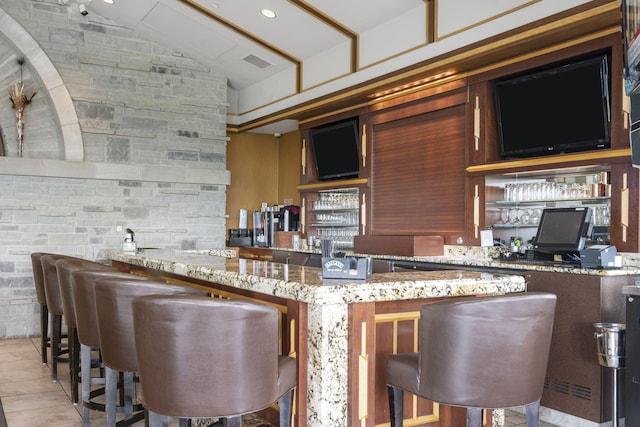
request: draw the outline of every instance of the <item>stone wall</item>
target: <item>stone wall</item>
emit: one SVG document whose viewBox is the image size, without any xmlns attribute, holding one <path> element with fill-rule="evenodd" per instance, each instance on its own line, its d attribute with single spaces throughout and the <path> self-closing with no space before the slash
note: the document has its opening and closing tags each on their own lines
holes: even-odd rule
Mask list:
<svg viewBox="0 0 640 427">
<path fill-rule="evenodd" d="M 130 31 L 94 16 L 84 17 L 72 11 L 72 4 L 60 5 L 57 0 L 3 0 L 0 11 L 13 19 L 34 39 L 60 75 L 70 95 L 82 134 L 84 162 L 64 161 L 64 135 L 57 129 L 50 96 L 42 89 L 48 87 L 32 64 L 25 64 L 24 77 L 35 82 L 37 93 L 27 111 L 25 133 L 24 159 L 15 158 L 15 131 L 8 93 L 0 86 L 0 129 L 8 157 L 0 159 L 0 338 L 39 335 L 39 308 L 36 302 L 29 254 L 36 251 L 61 253 L 100 260 L 104 249 L 120 247 L 125 228 L 133 228 L 140 246 L 199 249 L 224 247 L 226 191 L 230 176 L 226 170 L 226 79 L 178 53 L 144 40 Z M 0 35 L 0 82 L 4 86 L 20 75 L 15 59 L 23 55 L 7 33 Z"/>
</svg>

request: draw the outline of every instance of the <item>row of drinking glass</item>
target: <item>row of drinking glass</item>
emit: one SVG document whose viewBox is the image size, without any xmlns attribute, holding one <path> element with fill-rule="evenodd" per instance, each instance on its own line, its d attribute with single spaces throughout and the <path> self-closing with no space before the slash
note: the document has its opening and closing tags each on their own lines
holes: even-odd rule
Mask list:
<svg viewBox="0 0 640 427">
<path fill-rule="evenodd" d="M 353 225 L 358 225 L 358 212 L 343 212 L 345 213 L 334 214 L 336 213 L 328 214 L 316 214 L 316 219 L 319 223 L 324 224 L 332 224 L 348 226 Z"/>
<path fill-rule="evenodd" d="M 504 190 L 504 201 L 525 201 L 548 200 L 585 199 L 599 196 L 594 193 L 593 185 L 576 183 L 571 184 L 551 182 L 537 182 L 533 183 L 514 183 L 506 184 Z"/>
<path fill-rule="evenodd" d="M 317 233 L 319 238 L 335 239 L 338 238 L 352 238 L 358 234 L 358 230 L 344 229 L 319 229 Z"/>
<path fill-rule="evenodd" d="M 542 209 L 525 209 L 527 210 L 516 208 L 504 208 L 500 210 L 500 215 L 499 224 L 516 226 L 519 225 L 537 225 L 541 219 Z"/>
<path fill-rule="evenodd" d="M 313 202 L 313 209 L 316 210 L 343 209 L 357 209 L 359 206 L 359 198 L 357 193 L 324 192 L 320 194 L 320 199 Z"/>
<path fill-rule="evenodd" d="M 498 224 L 515 226 L 532 225 L 536 225 L 539 223 L 543 209 L 504 208 L 500 210 L 500 218 Z M 609 206 L 593 206 L 592 224 L 595 226 L 610 226 L 610 210 Z"/>
</svg>

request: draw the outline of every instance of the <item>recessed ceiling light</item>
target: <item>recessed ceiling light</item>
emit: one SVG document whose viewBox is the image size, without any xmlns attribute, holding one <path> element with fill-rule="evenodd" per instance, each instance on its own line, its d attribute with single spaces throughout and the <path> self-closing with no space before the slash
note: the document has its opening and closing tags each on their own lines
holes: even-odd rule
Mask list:
<svg viewBox="0 0 640 427">
<path fill-rule="evenodd" d="M 112 5 L 114 4 L 114 0 L 103 0 L 104 2 L 104 3 Z"/>
<path fill-rule="evenodd" d="M 275 19 L 277 15 L 276 14 L 275 12 L 269 9 L 262 9 L 261 12 L 261 14 L 267 18 L 271 19 Z"/>
</svg>

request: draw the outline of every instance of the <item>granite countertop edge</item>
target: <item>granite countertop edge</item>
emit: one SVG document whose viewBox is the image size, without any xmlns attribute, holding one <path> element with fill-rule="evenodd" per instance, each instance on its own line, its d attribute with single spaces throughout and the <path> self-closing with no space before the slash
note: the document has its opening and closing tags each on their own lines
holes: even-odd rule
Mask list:
<svg viewBox="0 0 640 427">
<path fill-rule="evenodd" d="M 108 250 L 104 253 L 109 259 L 142 267 L 242 289 L 313 304 L 343 304 L 428 298 L 474 295 L 491 295 L 525 291 L 526 285 L 523 276 L 473 272 L 457 270 L 427 271 L 413 271 L 393 273 L 379 273 L 366 280 L 334 280 L 321 279 L 321 269 L 268 262 L 231 258 L 227 251 L 221 255 L 213 251 L 194 251 L 162 250 L 139 253 L 127 253 L 117 250 Z"/>
</svg>

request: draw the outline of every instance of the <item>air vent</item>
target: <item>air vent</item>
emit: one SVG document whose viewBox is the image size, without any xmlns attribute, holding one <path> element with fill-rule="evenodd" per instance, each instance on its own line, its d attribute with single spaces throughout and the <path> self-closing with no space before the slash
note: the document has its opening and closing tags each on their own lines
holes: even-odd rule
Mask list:
<svg viewBox="0 0 640 427">
<path fill-rule="evenodd" d="M 563 381 L 559 379 L 552 379 L 550 382 L 550 386 L 551 390 L 552 390 L 559 393 L 569 395 L 569 384 L 567 381 Z"/>
<path fill-rule="evenodd" d="M 249 55 L 243 58 L 243 60 L 261 69 L 264 69 L 272 65 L 271 63 L 259 57 L 254 54 L 249 54 Z"/>
<path fill-rule="evenodd" d="M 572 393 L 574 397 L 590 401 L 592 399 L 591 392 L 591 387 L 576 385 L 574 383 L 573 387 L 573 391 Z"/>
</svg>

